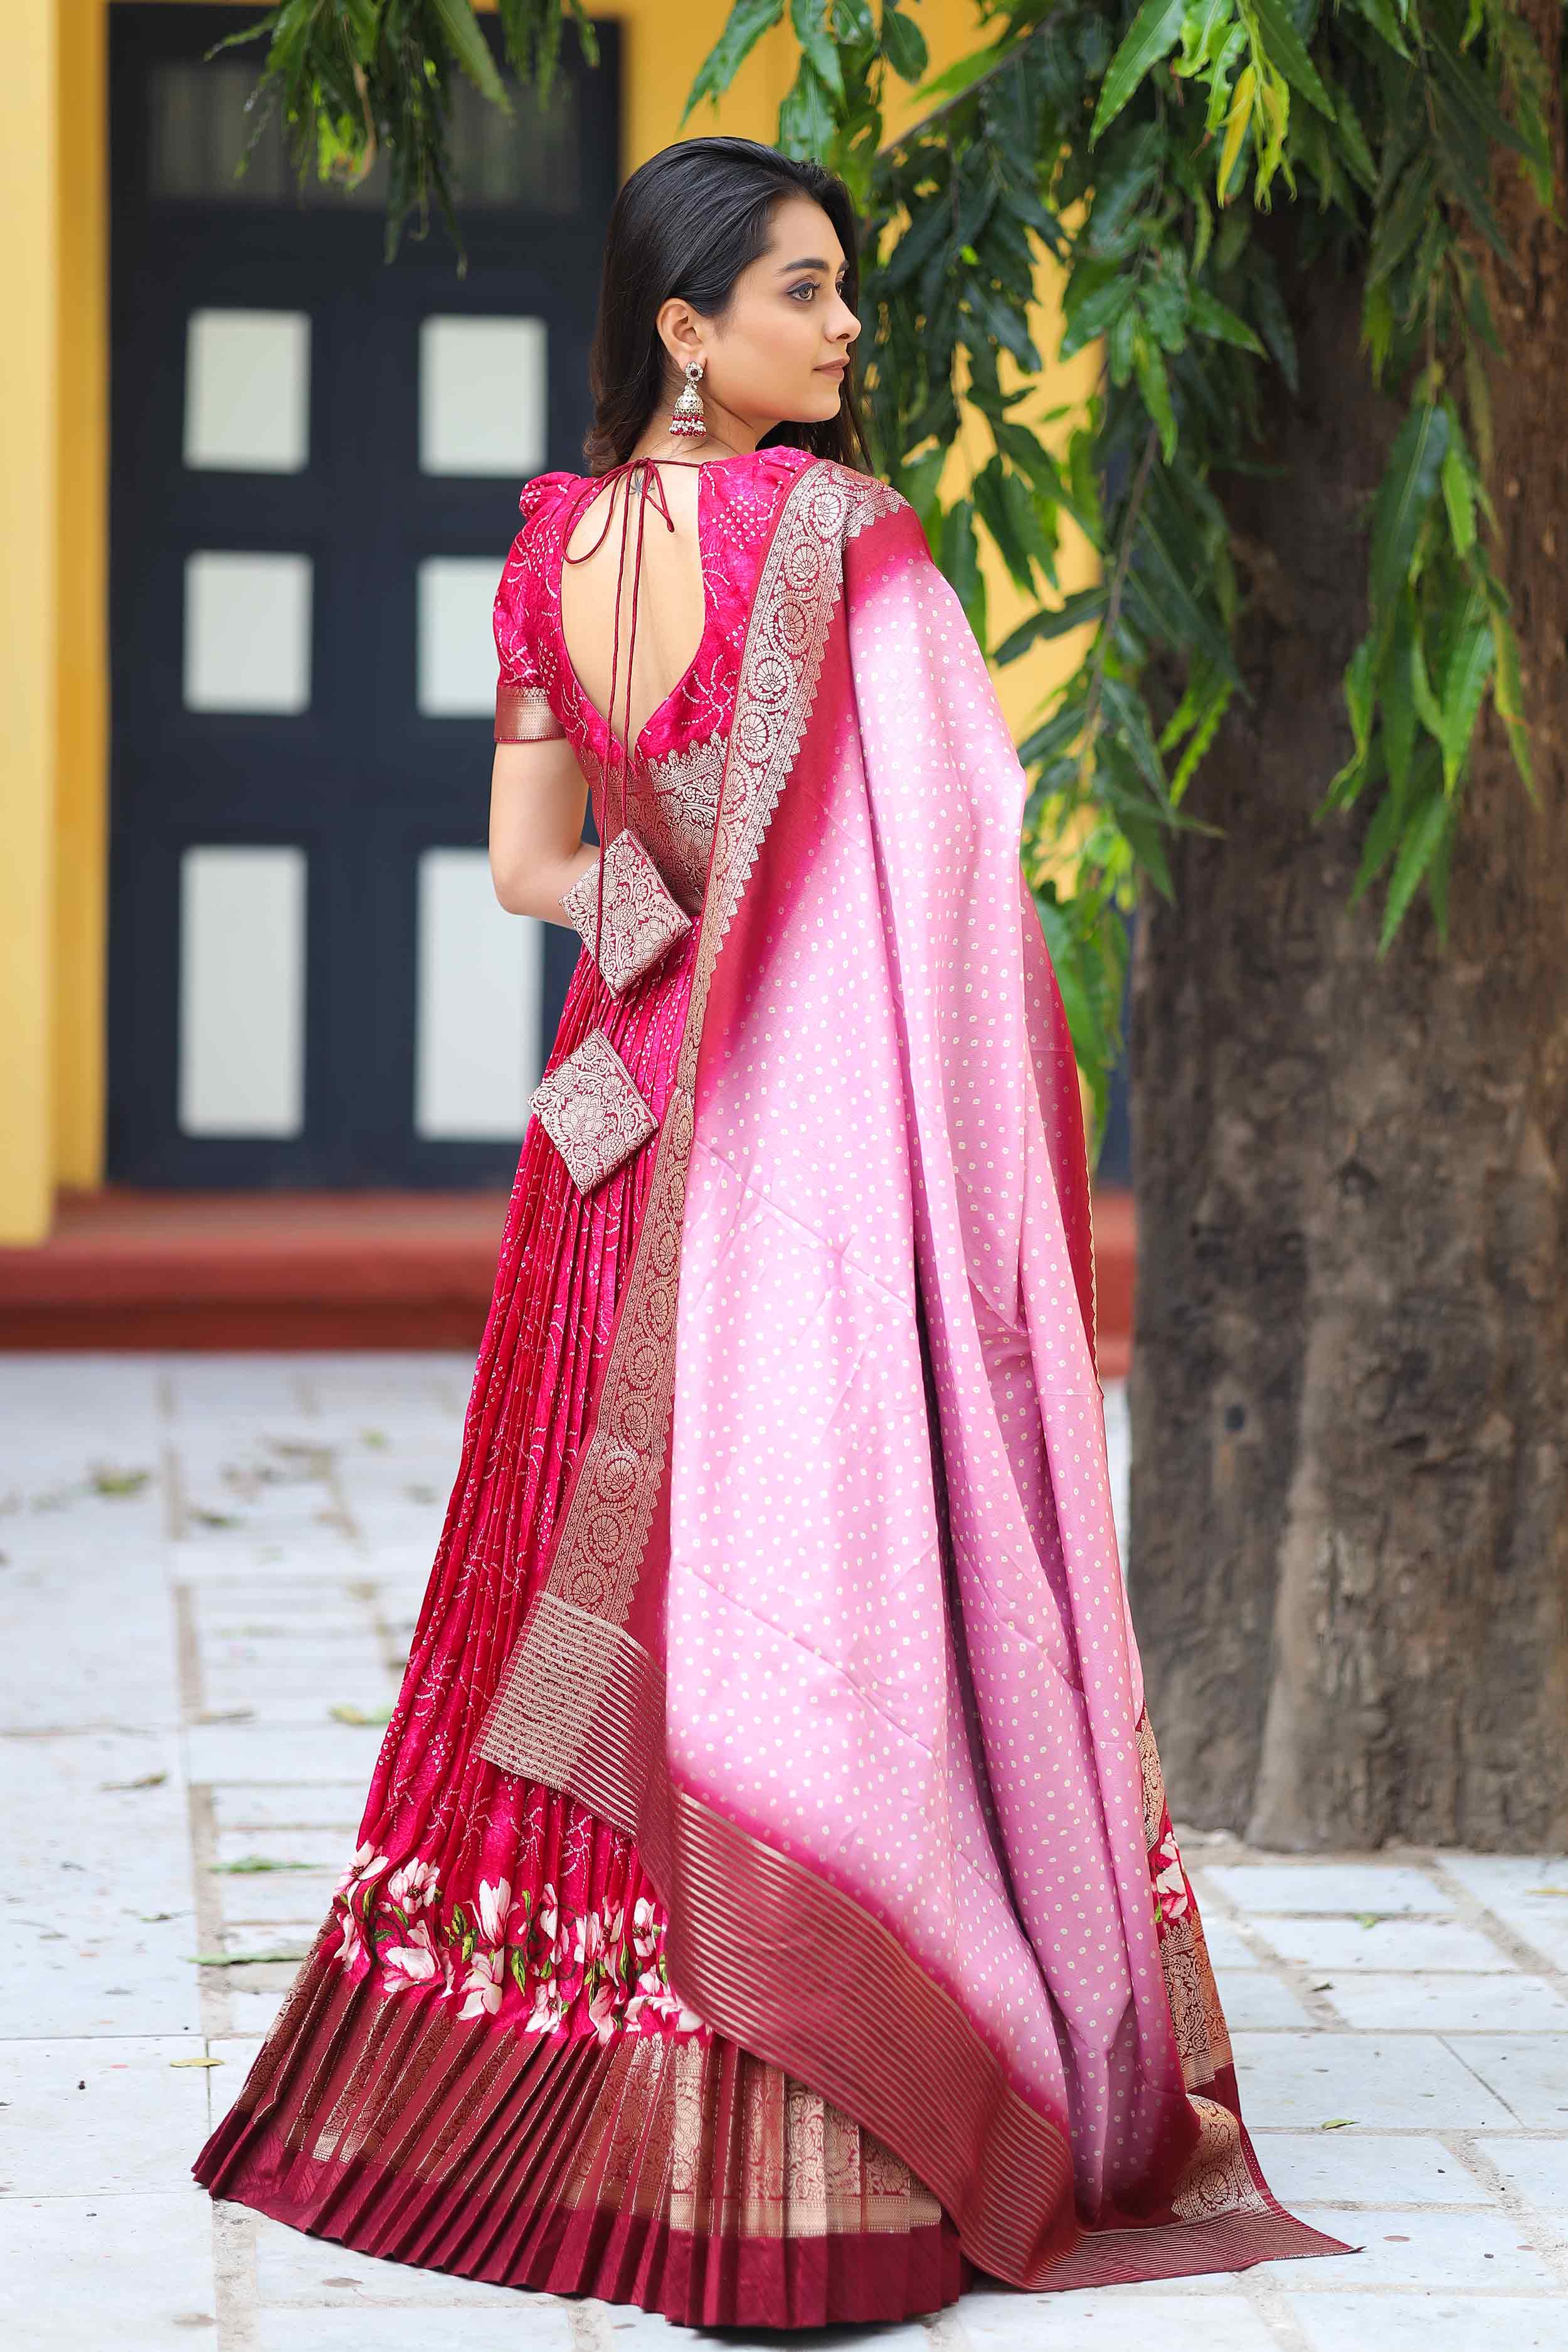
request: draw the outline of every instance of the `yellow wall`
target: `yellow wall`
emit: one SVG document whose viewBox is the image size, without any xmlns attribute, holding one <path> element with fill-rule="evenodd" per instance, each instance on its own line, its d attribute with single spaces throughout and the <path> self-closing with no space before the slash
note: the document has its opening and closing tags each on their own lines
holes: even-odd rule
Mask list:
<svg viewBox="0 0 1568 2352">
<path fill-rule="evenodd" d="M 102 1180 L 108 771 L 107 560 L 107 184 L 105 70 L 107 0 L 14 0 L 0 96 L 0 159 L 10 345 L 5 435 L 0 440 L 0 522 L 9 618 L 0 658 L 8 729 L 0 748 L 0 1088 L 6 1113 L 0 1148 L 0 1244 L 44 1236 L 56 1185 L 89 1186 Z M 624 23 L 624 171 L 671 141 L 695 73 L 727 16 L 729 0 L 623 0 L 603 11 Z M 793 46 L 781 27 L 763 39 L 720 109 L 701 108 L 680 136 L 719 130 L 769 140 L 793 69 Z M 1021 733 L 1063 665 L 1063 647 L 1046 647 L 1000 676 L 1009 719 Z M 939 71 L 977 37 L 974 0 L 922 0 L 920 17 Z M 988 572 L 994 634 L 999 636 L 1023 611 L 1022 600 L 998 562 Z M 987 453 L 983 428 L 962 437 L 944 484 L 950 493 Z M 1049 287 L 1034 324 L 1040 349 L 1052 342 Z M 1049 404 L 1070 396 L 1053 376 Z M 1088 576 L 1079 556 L 1065 585 Z"/>
<path fill-rule="evenodd" d="M 107 15 L 101 0 L 60 0 L 59 152 L 71 158 L 60 188 L 58 413 L 58 583 L 55 618 L 57 722 L 53 1139 L 56 1181 L 68 1186 L 91 1186 L 101 1178 L 106 1066 L 103 1015 L 108 906 L 107 416 L 108 398 L 107 137 L 83 136 L 83 127 L 106 123 Z"/>
<path fill-rule="evenodd" d="M 0 90 L 0 198 L 6 341 L 5 430 L 0 435 L 0 708 L 5 715 L 0 772 L 0 1095 L 4 1123 L 0 1157 L 0 1233 L 24 1242 L 42 1237 L 49 1218 L 54 1167 L 51 1096 L 53 1027 L 49 917 L 53 862 L 55 496 L 57 29 L 52 0 L 29 0 L 8 22 Z"/>
</svg>

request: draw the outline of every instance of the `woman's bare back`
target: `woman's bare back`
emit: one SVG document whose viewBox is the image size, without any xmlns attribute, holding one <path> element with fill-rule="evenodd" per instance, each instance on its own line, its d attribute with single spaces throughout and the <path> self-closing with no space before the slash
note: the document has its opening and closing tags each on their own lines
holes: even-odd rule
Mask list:
<svg viewBox="0 0 1568 2352">
<path fill-rule="evenodd" d="M 662 462 L 634 477 L 621 476 L 588 500 L 570 533 L 561 579 L 561 628 L 568 657 L 582 690 L 620 739 L 624 730 L 634 748 L 645 725 L 688 671 L 700 646 L 707 613 L 698 530 L 699 462 Z M 637 590 L 635 643 L 628 682 L 627 653 L 641 514 L 641 572 Z M 616 709 L 611 712 L 612 665 L 615 659 L 617 576 L 621 581 L 620 646 L 615 683 Z"/>
</svg>

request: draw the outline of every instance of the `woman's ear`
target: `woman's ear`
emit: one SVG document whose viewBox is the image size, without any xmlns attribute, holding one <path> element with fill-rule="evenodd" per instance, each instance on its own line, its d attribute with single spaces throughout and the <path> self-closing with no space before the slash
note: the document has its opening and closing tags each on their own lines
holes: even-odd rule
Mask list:
<svg viewBox="0 0 1568 2352">
<path fill-rule="evenodd" d="M 688 361 L 706 356 L 696 317 L 689 303 L 671 297 L 661 307 L 655 322 L 662 342 L 678 370 L 683 369 Z"/>
</svg>

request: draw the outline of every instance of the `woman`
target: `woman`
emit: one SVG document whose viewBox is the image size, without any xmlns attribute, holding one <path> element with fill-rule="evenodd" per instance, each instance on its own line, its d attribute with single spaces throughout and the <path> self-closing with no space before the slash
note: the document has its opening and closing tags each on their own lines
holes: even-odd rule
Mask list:
<svg viewBox="0 0 1568 2352">
<path fill-rule="evenodd" d="M 748 142 L 703 138 L 666 150 L 631 177 L 614 208 L 593 366 L 592 471 L 532 480 L 496 604 L 500 664 L 490 855 L 503 905 L 577 926 L 585 940 L 521 1155 L 447 1524 L 353 1865 L 239 2099 L 195 2168 L 213 2192 L 366 2252 L 486 2279 L 639 2304 L 687 2323 L 801 2326 L 930 2313 L 981 2274 L 1034 2288 L 1155 2277 L 1342 2249 L 1286 2213 L 1267 2189 L 1240 2118 L 1224 2021 L 1166 1808 L 1122 1594 L 1107 1486 L 1081 1107 L 1063 1010 L 1017 863 L 1024 782 L 981 656 L 907 502 L 863 469 L 848 367 L 858 327 L 853 213 L 839 182 Z M 590 787 L 605 861 L 581 833 Z"/>
</svg>

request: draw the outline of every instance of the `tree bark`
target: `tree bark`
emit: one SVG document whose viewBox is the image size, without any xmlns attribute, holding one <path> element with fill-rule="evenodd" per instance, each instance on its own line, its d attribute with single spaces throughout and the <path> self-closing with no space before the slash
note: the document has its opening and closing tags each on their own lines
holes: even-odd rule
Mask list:
<svg viewBox="0 0 1568 2352">
<path fill-rule="evenodd" d="M 1145 890 L 1135 936 L 1131 1052 L 1138 1275 L 1130 1393 L 1132 1441 L 1129 1582 L 1173 1803 L 1185 1819 L 1289 1851 L 1408 1840 L 1524 1851 L 1568 1839 L 1568 243 L 1511 167 L 1499 175 L 1500 203 L 1524 278 L 1493 288 L 1507 355 L 1492 368 L 1500 568 L 1515 604 L 1541 807 L 1531 805 L 1493 726 L 1472 772 L 1452 866 L 1448 948 L 1443 948 L 1424 892 L 1380 963 L 1383 887 L 1347 905 L 1371 805 L 1313 826 L 1310 813 L 1350 750 L 1340 679 L 1364 622 L 1365 509 L 1398 417 L 1372 393 L 1358 341 L 1359 288 L 1321 268 L 1299 291 L 1302 394 L 1270 435 L 1279 476 L 1238 485 L 1228 504 L 1254 593 L 1240 643 L 1253 702 L 1229 720 L 1188 798 L 1226 837 L 1181 836 L 1173 863 L 1176 906 Z M 1563 23 L 1556 0 L 1522 8 L 1555 71 Z"/>
</svg>

